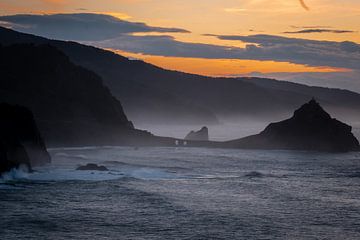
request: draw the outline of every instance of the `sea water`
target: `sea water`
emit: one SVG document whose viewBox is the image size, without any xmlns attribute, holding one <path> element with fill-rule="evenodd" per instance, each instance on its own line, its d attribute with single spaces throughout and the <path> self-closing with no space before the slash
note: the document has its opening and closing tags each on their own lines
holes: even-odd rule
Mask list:
<svg viewBox="0 0 360 240">
<path fill-rule="evenodd" d="M 25 173 L 21 171 L 12 171 L 0 180 L 0 239 L 344 239 L 360 239 L 360 153 L 333 154 L 310 152 L 235 150 L 196 148 L 143 148 L 137 149 L 125 147 L 50 148 L 53 164 L 39 168 L 33 173 Z M 75 170 L 79 165 L 94 163 L 106 166 L 109 171 L 79 171 Z"/>
</svg>

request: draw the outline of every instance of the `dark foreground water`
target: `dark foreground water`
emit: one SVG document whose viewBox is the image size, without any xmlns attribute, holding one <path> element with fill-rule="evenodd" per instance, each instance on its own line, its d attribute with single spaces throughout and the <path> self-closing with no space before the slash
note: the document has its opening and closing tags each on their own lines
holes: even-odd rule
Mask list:
<svg viewBox="0 0 360 240">
<path fill-rule="evenodd" d="M 144 148 L 138 149 L 105 147 L 101 148 L 52 149 L 53 165 L 37 169 L 34 174 L 25 174 L 21 172 L 11 172 L 0 183 L 0 239 L 342 239 L 360 239 L 360 153 L 334 154 L 276 151 L 249 151 L 237 150 L 174 148 Z M 86 163 L 99 163 L 108 167 L 110 171 L 103 172 L 85 171 L 75 171 L 76 166 Z"/>
</svg>

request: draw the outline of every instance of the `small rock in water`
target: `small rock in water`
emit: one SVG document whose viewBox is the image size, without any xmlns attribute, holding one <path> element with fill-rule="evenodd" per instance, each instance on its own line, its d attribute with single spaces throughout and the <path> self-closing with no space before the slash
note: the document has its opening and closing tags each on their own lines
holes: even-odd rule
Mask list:
<svg viewBox="0 0 360 240">
<path fill-rule="evenodd" d="M 88 165 L 78 167 L 76 170 L 88 170 L 103 171 L 108 171 L 108 170 L 105 166 L 101 166 L 96 164 L 86 164 Z"/>
</svg>

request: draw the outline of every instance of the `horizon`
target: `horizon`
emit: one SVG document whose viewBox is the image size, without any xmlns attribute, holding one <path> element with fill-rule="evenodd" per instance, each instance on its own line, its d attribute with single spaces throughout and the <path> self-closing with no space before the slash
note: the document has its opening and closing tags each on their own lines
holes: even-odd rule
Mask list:
<svg viewBox="0 0 360 240">
<path fill-rule="evenodd" d="M 360 4 L 355 1 L 348 1 L 340 3 L 336 1 L 268 1 L 264 0 L 254 1 L 215 1 L 210 3 L 203 1 L 194 3 L 190 1 L 172 2 L 144 0 L 134 1 L 90 1 L 86 2 L 74 0 L 47 1 L 33 0 L 26 2 L 5 0 L 0 2 L 0 25 L 22 32 L 63 40 L 72 40 L 113 51 L 130 58 L 139 59 L 163 68 L 208 76 L 223 77 L 264 77 L 316 86 L 339 88 L 360 92 L 360 71 L 357 63 L 360 59 L 360 27 L 355 23 L 360 21 Z M 66 27 L 69 23 L 73 27 L 70 32 Z M 17 14 L 31 14 L 21 17 Z M 81 37 L 76 31 L 83 33 Z"/>
</svg>

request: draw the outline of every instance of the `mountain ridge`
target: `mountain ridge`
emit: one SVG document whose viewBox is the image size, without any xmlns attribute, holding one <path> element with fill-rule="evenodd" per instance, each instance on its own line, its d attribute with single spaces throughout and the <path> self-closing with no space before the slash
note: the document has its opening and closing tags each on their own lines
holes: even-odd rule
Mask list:
<svg viewBox="0 0 360 240">
<path fill-rule="evenodd" d="M 89 69 L 101 76 L 104 82 L 111 90 L 115 97 L 121 101 L 129 118 L 136 122 L 146 121 L 148 123 L 185 124 L 194 122 L 203 125 L 214 124 L 229 118 L 244 118 L 273 119 L 279 118 L 312 97 L 316 97 L 320 103 L 326 107 L 332 114 L 347 116 L 355 115 L 360 117 L 360 110 L 356 107 L 360 105 L 360 94 L 346 90 L 315 87 L 299 84 L 259 78 L 216 78 L 168 70 L 141 61 L 131 60 L 109 51 L 90 46 L 86 46 L 79 43 L 54 40 L 49 40 L 45 38 L 16 32 L 5 28 L 0 28 L 0 44 L 10 44 L 22 42 L 32 42 L 36 44 L 46 43 L 55 46 L 67 54 L 74 63 Z"/>
<path fill-rule="evenodd" d="M 16 44 L 6 47 L 0 46 L 0 75 L 2 80 L 0 84 L 0 102 L 25 106 L 33 112 L 39 128 L 45 140 L 50 146 L 59 145 L 73 145 L 117 143 L 126 143 L 133 137 L 151 136 L 151 134 L 144 131 L 136 130 L 125 114 L 121 104 L 116 98 L 111 95 L 110 91 L 103 83 L 100 77 L 91 71 L 79 66 L 74 65 L 65 54 L 53 46 L 48 45 Z"/>
</svg>

